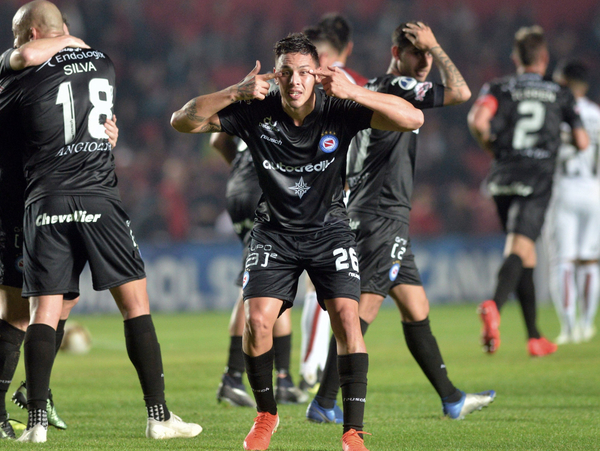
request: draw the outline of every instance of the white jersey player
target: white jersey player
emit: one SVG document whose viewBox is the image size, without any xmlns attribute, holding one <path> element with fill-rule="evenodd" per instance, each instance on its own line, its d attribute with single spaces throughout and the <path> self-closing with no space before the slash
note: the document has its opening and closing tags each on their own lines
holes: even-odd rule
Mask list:
<svg viewBox="0 0 600 451">
<path fill-rule="evenodd" d="M 561 146 L 558 158 L 552 205 L 549 211 L 547 235 L 549 239 L 549 251 L 551 258 L 551 293 L 561 324 L 561 333 L 556 340 L 557 344 L 573 343 L 590 340 L 595 334 L 594 320 L 598 305 L 600 270 L 599 264 L 600 252 L 600 107 L 585 96 L 588 89 L 587 69 L 580 62 L 570 62 L 557 69 L 554 80 L 569 87 L 574 94 L 582 121 L 590 139 L 590 144 L 587 149 L 578 152 L 568 141 Z"/>
</svg>

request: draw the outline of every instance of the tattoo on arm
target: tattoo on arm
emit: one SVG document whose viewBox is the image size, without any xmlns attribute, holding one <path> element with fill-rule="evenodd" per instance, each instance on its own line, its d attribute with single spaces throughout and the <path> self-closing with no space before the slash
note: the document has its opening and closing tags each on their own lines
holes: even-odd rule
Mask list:
<svg viewBox="0 0 600 451">
<path fill-rule="evenodd" d="M 193 99 L 187 103 L 184 108 L 184 109 L 186 116 L 190 121 L 195 122 L 202 122 L 207 118 L 200 116 L 198 116 L 197 113 L 196 103 L 196 99 Z"/>
<path fill-rule="evenodd" d="M 241 81 L 237 86 L 237 94 L 243 99 L 248 100 L 253 98 L 255 84 L 253 79 L 248 80 Z"/>
<path fill-rule="evenodd" d="M 457 68 L 446 53 L 443 50 L 440 46 L 436 46 L 429 50 L 435 58 L 441 72 L 446 92 L 452 93 L 458 100 L 463 100 L 459 89 L 466 86 L 466 82 Z"/>
<path fill-rule="evenodd" d="M 187 118 L 191 121 L 195 123 L 201 123 L 205 122 L 209 118 L 198 115 L 196 105 L 196 99 L 193 99 L 185 105 L 184 110 Z M 200 133 L 220 132 L 221 128 L 220 124 L 210 122 L 199 129 Z"/>
<path fill-rule="evenodd" d="M 213 123 L 208 123 L 207 125 L 203 126 L 200 130 L 201 133 L 207 133 L 218 132 L 222 131 L 221 127 L 219 124 Z"/>
</svg>

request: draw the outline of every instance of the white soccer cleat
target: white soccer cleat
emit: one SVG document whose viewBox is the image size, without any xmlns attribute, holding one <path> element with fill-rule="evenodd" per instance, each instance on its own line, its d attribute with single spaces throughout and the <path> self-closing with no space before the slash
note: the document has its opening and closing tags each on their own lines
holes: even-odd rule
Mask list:
<svg viewBox="0 0 600 451">
<path fill-rule="evenodd" d="M 41 424 L 37 424 L 30 429 L 26 429 L 23 433 L 16 441 L 22 442 L 39 443 L 43 443 L 47 441 L 47 427 L 45 427 Z"/>
<path fill-rule="evenodd" d="M 565 332 L 561 332 L 559 336 L 555 339 L 555 343 L 558 345 L 563 345 L 568 344 L 573 342 L 571 335 Z"/>
<path fill-rule="evenodd" d="M 171 416 L 169 420 L 163 421 L 158 421 L 148 417 L 146 432 L 146 437 L 156 439 L 185 438 L 189 438 L 197 436 L 202 432 L 202 428 L 200 425 L 193 423 L 186 423 L 179 417 L 171 412 Z"/>
</svg>

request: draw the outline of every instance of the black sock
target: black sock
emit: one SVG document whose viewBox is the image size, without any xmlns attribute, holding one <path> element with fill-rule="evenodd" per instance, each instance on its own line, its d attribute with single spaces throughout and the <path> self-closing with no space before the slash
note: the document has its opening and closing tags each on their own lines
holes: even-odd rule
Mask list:
<svg viewBox="0 0 600 451">
<path fill-rule="evenodd" d="M 290 365 L 291 344 L 291 340 L 292 334 L 273 338 L 274 366 L 276 371 L 278 375 L 282 374 L 289 375 Z"/>
<path fill-rule="evenodd" d="M 45 410 L 48 397 L 49 384 L 51 372 L 55 356 L 55 346 L 56 332 L 54 328 L 45 324 L 32 324 L 28 326 L 24 341 L 24 356 L 27 385 L 27 402 L 28 410 L 41 409 Z"/>
<path fill-rule="evenodd" d="M 18 364 L 20 353 L 20 348 L 25 336 L 25 332 L 21 331 L 5 321 L 0 319 L 0 422 L 6 421 L 7 417 L 5 398 Z"/>
<path fill-rule="evenodd" d="M 277 405 L 274 397 L 273 388 L 273 348 L 271 350 L 259 356 L 255 357 L 250 356 L 244 353 L 244 357 L 246 366 L 246 371 L 249 383 L 253 392 L 257 407 L 257 412 L 268 412 L 273 415 L 277 414 Z"/>
<path fill-rule="evenodd" d="M 241 383 L 242 376 L 245 370 L 244 356 L 242 349 L 242 336 L 231 336 L 230 339 L 229 353 L 227 365 L 226 372 L 238 382 Z"/>
<path fill-rule="evenodd" d="M 449 402 L 458 401 L 461 396 L 460 392 L 455 388 L 448 377 L 446 367 L 444 363 L 436 340 L 431 331 L 429 317 L 424 320 L 415 322 L 402 322 L 406 342 L 410 352 L 440 397 Z"/>
<path fill-rule="evenodd" d="M 507 302 L 508 296 L 516 290 L 523 269 L 522 260 L 517 254 L 510 254 L 504 261 L 499 271 L 496 289 L 493 299 L 497 305 L 498 311 Z"/>
<path fill-rule="evenodd" d="M 137 372 L 144 396 L 144 400 L 150 417 L 160 421 L 170 419 L 170 414 L 166 406 L 165 395 L 164 375 L 160 348 L 150 314 L 129 319 L 124 321 L 124 327 L 127 353 Z M 156 413 L 158 417 L 150 416 Z"/>
<path fill-rule="evenodd" d="M 56 345 L 55 350 L 57 354 L 59 351 L 64 337 L 65 329 L 65 325 L 67 320 L 63 320 L 59 320 L 58 325 L 56 331 Z"/>
<path fill-rule="evenodd" d="M 335 336 L 332 334 L 330 341 L 329 349 L 326 363 L 321 376 L 320 385 L 315 398 L 321 407 L 328 409 L 332 409 L 334 407 L 340 385 L 340 381 L 338 372 L 337 351 L 337 342 Z"/>
<path fill-rule="evenodd" d="M 346 355 L 338 356 L 338 365 L 343 404 L 344 420 L 344 433 L 351 429 L 362 431 L 367 389 L 368 353 L 355 353 Z"/>
<path fill-rule="evenodd" d="M 521 275 L 517 289 L 517 295 L 522 311 L 528 335 L 528 338 L 540 338 L 540 334 L 536 326 L 536 298 L 533 277 L 534 268 L 524 268 Z"/>
<path fill-rule="evenodd" d="M 334 335 L 332 336 L 326 363 L 320 382 L 320 386 L 315 398 L 321 407 L 328 409 L 332 409 L 334 406 L 340 386 L 340 382 L 338 370 L 337 349 L 337 343 Z M 368 328 L 369 324 L 360 317 L 361 332 L 364 337 Z"/>
</svg>

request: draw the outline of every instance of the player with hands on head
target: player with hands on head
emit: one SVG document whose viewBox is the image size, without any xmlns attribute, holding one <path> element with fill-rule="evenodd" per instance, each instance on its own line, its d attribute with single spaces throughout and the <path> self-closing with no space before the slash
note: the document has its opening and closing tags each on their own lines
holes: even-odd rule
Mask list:
<svg viewBox="0 0 600 451">
<path fill-rule="evenodd" d="M 275 67 L 272 75 L 257 75 L 257 67 L 240 83 L 214 93 L 195 97 L 172 115 L 171 124 L 176 130 L 184 132 L 226 132 L 243 138 L 251 152 L 263 194 L 257 208 L 243 286 L 246 317 L 243 341 L 247 375 L 257 403 L 258 416 L 244 442 L 244 450 L 266 450 L 280 421 L 273 392 L 273 326 L 280 313 L 293 304 L 300 275 L 305 269 L 315 286 L 321 306 L 329 312 L 333 331 L 338 341 L 338 364 L 344 402 L 344 425 L 342 443 L 344 451 L 365 451 L 362 433 L 367 381 L 368 358 L 358 319 L 359 275 L 354 238 L 344 204 L 345 158 L 351 139 L 360 130 L 370 127 L 406 131 L 421 127 L 423 114 L 403 99 L 357 87 L 342 89 L 333 88 L 333 93 L 342 95 L 349 100 L 334 99 L 315 87 L 320 80 L 317 49 L 303 34 L 297 33 L 278 41 L 275 46 Z M 273 77 L 280 88 L 266 96 L 266 82 Z M 239 102 L 251 98 L 257 101 Z"/>
<path fill-rule="evenodd" d="M 347 177 L 350 191 L 348 205 L 351 226 L 356 232 L 358 257 L 361 270 L 361 292 L 359 306 L 359 316 L 363 335 L 375 319 L 386 296 L 390 296 L 395 302 L 401 315 L 403 331 L 409 350 L 440 397 L 444 415 L 454 419 L 462 419 L 466 415 L 491 403 L 496 392 L 465 393 L 454 386 L 450 380 L 438 346 L 430 328 L 429 315 L 429 301 L 423 288 L 410 243 L 409 220 L 417 154 L 417 134 L 386 131 L 372 129 L 360 131 L 352 142 L 348 156 Z M 470 90 L 457 68 L 437 42 L 430 28 L 421 22 L 400 24 L 392 34 L 391 60 L 386 74 L 369 80 L 366 86 L 369 90 L 391 94 L 404 99 L 420 109 L 434 108 L 462 103 L 470 98 Z M 317 394 L 305 413 L 309 420 L 316 422 L 338 422 L 339 410 L 336 401 L 340 383 L 335 364 L 335 343 L 331 341 L 328 359 Z M 441 73 L 442 84 L 426 81 L 434 61 Z"/>
<path fill-rule="evenodd" d="M 490 152 L 494 159 L 487 180 L 487 187 L 495 202 L 506 237 L 503 262 L 498 273 L 494 297 L 481 303 L 478 310 L 482 323 L 481 339 L 484 352 L 494 354 L 500 345 L 500 310 L 514 291 L 523 313 L 528 338 L 527 347 L 530 355 L 539 357 L 554 353 L 558 347 L 541 335 L 537 327 L 536 299 L 533 273 L 537 263 L 535 243 L 540 234 L 551 195 L 557 155 L 561 140 L 560 125 L 564 121 L 570 126 L 574 145 L 579 149 L 586 149 L 589 140 L 576 109 L 575 100 L 568 89 L 544 78 L 550 57 L 543 30 L 540 26 L 522 27 L 516 32 L 511 56 L 516 68 L 516 74 L 497 79 L 485 84 L 468 115 L 469 129 L 481 148 Z"/>
</svg>

